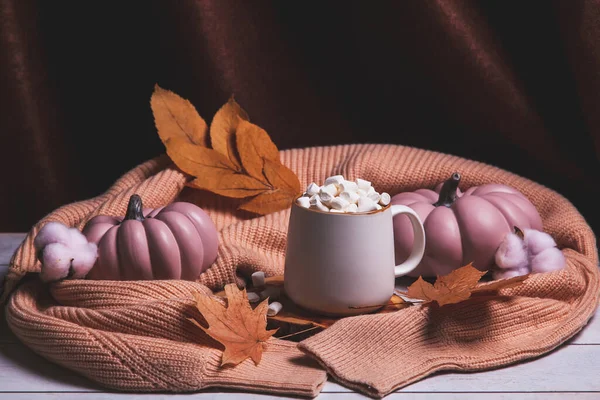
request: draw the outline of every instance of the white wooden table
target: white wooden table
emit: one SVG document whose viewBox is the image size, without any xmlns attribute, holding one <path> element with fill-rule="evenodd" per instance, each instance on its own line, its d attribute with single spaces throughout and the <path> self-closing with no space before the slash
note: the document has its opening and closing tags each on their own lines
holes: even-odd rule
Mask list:
<svg viewBox="0 0 600 400">
<path fill-rule="evenodd" d="M 477 373 L 445 373 L 432 376 L 404 388 L 386 397 L 392 399 L 438 400 L 442 399 L 463 400 L 498 400 L 502 399 L 549 400 L 563 399 L 586 400 L 600 400 L 600 316 L 596 315 L 580 333 L 566 344 L 541 358 L 500 369 Z M 188 399 L 271 399 L 280 397 L 256 394 L 213 390 L 189 394 L 132 394 L 112 393 L 69 370 L 50 363 L 27 348 L 9 331 L 3 313 L 0 327 L 0 399 L 21 400 L 66 399 L 126 399 L 131 400 Z M 0 278 L 5 275 L 11 255 L 26 235 L 19 233 L 0 233 Z M 369 399 L 330 381 L 324 387 L 317 399 Z"/>
</svg>

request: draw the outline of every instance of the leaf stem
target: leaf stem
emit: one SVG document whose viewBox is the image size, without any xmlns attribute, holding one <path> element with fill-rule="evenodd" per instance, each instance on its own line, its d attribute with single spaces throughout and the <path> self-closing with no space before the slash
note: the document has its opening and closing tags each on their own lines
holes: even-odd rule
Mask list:
<svg viewBox="0 0 600 400">
<path fill-rule="evenodd" d="M 277 338 L 279 339 L 283 339 L 291 337 L 303 333 L 314 330 L 322 327 L 317 326 L 313 326 L 313 327 L 297 332 L 279 337 Z"/>
</svg>

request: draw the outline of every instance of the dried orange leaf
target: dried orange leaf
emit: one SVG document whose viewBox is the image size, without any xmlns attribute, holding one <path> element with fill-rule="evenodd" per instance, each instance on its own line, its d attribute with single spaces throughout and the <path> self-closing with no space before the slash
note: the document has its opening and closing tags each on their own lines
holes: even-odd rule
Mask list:
<svg viewBox="0 0 600 400">
<path fill-rule="evenodd" d="M 279 152 L 276 146 L 272 141 L 266 131 L 256 125 L 244 120 L 240 120 L 237 128 L 236 139 L 237 148 L 241 161 L 242 165 L 249 175 L 262 181 L 266 181 L 263 171 L 265 160 L 279 161 Z"/>
<path fill-rule="evenodd" d="M 157 131 L 162 142 L 167 145 L 169 141 L 175 138 L 183 138 L 189 143 L 201 146 L 206 146 L 207 142 L 207 126 L 205 122 L 198 113 L 194 106 L 187 100 L 172 92 L 155 85 L 154 91 L 151 97 L 151 108 L 153 112 L 154 120 Z"/>
<path fill-rule="evenodd" d="M 195 177 L 210 174 L 226 174 L 232 171 L 232 164 L 226 157 L 214 150 L 192 144 L 180 138 L 171 139 L 166 147 L 168 155 L 177 166 L 183 171 Z"/>
<path fill-rule="evenodd" d="M 263 183 L 253 178 L 246 175 L 239 174 L 234 171 L 231 171 L 225 174 L 219 176 L 213 175 L 207 175 L 196 178 L 187 184 L 190 187 L 200 189 L 207 190 L 219 195 L 232 198 L 244 198 L 261 194 L 267 190 Z"/>
<path fill-rule="evenodd" d="M 301 193 L 301 186 L 297 175 L 291 170 L 279 162 L 279 160 L 275 161 L 266 159 L 264 161 L 264 173 L 267 180 L 274 188 L 289 192 L 294 196 Z"/>
<path fill-rule="evenodd" d="M 529 278 L 529 274 L 525 275 L 517 276 L 511 278 L 498 280 L 483 284 L 476 287 L 471 293 L 476 293 L 493 291 L 497 291 L 501 289 L 510 288 L 520 286 L 523 282 Z"/>
<path fill-rule="evenodd" d="M 476 287 L 480 279 L 487 271 L 480 271 L 473 267 L 471 263 L 451 272 L 447 275 L 438 277 L 433 285 L 425 281 L 420 277 L 412 284 L 407 289 L 406 296 L 412 299 L 420 299 L 427 303 L 435 301 L 441 306 L 460 302 L 468 299 L 473 291 Z"/>
<path fill-rule="evenodd" d="M 180 169 L 196 178 L 187 185 L 192 187 L 211 191 L 224 196 L 236 198 L 242 198 L 256 195 L 270 189 L 267 185 L 253 178 L 246 175 L 237 173 L 234 169 L 230 161 L 223 155 L 211 149 L 191 144 L 181 139 L 172 139 L 167 146 L 167 154 Z"/>
<path fill-rule="evenodd" d="M 190 320 L 225 347 L 222 357 L 221 365 L 237 365 L 250 357 L 257 366 L 259 364 L 267 341 L 277 330 L 266 330 L 267 318 L 268 300 L 264 300 L 253 310 L 248 300 L 246 290 L 240 291 L 235 284 L 227 284 L 225 288 L 227 303 L 227 308 L 211 297 L 201 293 L 195 293 L 198 309 L 208 324 L 207 329 L 194 320 Z"/>
<path fill-rule="evenodd" d="M 232 96 L 227 103 L 220 108 L 214 116 L 210 126 L 210 136 L 212 148 L 224 155 L 231 161 L 238 171 L 241 170 L 241 164 L 236 146 L 236 131 L 240 120 L 249 120 L 247 113 L 242 109 Z"/>
<path fill-rule="evenodd" d="M 257 214 L 264 215 L 286 209 L 290 207 L 295 195 L 291 192 L 279 190 L 272 190 L 259 194 L 241 205 L 239 209 L 245 210 Z"/>
<path fill-rule="evenodd" d="M 151 101 L 157 129 L 169 156 L 178 168 L 195 178 L 186 184 L 191 187 L 210 191 L 216 194 L 233 198 L 254 197 L 240 208 L 260 214 L 266 214 L 290 207 L 293 198 L 300 193 L 300 184 L 296 175 L 279 161 L 279 151 L 265 130 L 248 121 L 248 115 L 235 101 L 233 97 L 216 113 L 211 124 L 210 133 L 213 149 L 206 147 L 207 137 L 207 127 L 190 102 L 170 91 L 163 89 L 156 85 Z"/>
</svg>

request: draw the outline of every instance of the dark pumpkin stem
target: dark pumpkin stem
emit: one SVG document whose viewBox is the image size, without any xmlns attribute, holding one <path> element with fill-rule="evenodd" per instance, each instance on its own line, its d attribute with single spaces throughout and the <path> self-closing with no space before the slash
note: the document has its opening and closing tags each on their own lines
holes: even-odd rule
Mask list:
<svg viewBox="0 0 600 400">
<path fill-rule="evenodd" d="M 143 215 L 143 207 L 142 200 L 140 196 L 135 194 L 130 197 L 130 199 L 127 207 L 127 211 L 124 220 L 133 220 L 142 221 L 145 219 Z"/>
<path fill-rule="evenodd" d="M 455 172 L 449 179 L 445 181 L 440 191 L 439 197 L 437 202 L 432 204 L 437 207 L 440 206 L 444 206 L 449 207 L 456 201 L 457 197 L 457 189 L 460 182 L 461 177 L 459 173 Z"/>
</svg>

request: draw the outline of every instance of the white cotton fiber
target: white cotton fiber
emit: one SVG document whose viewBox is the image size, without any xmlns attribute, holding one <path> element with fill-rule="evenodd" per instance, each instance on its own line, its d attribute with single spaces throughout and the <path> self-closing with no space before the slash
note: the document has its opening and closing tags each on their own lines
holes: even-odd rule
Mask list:
<svg viewBox="0 0 600 400">
<path fill-rule="evenodd" d="M 43 226 L 36 236 L 34 240 L 34 246 L 37 252 L 44 247 L 51 243 L 62 243 L 69 246 L 71 233 L 69 231 L 70 228 L 63 224 L 58 222 L 49 222 Z"/>
<path fill-rule="evenodd" d="M 84 278 L 94 265 L 97 257 L 97 245 L 94 243 L 86 243 L 80 246 L 75 249 L 75 253 L 73 255 L 72 267 L 74 271 L 72 278 L 77 279 Z"/>
<path fill-rule="evenodd" d="M 533 273 L 540 273 L 556 271 L 562 269 L 566 264 L 566 260 L 564 255 L 562 251 L 555 247 L 551 247 L 553 248 L 548 248 L 536 255 L 531 259 L 531 269 Z"/>
<path fill-rule="evenodd" d="M 71 261 L 74 255 L 73 250 L 61 243 L 52 243 L 44 247 L 43 252 L 41 274 L 41 279 L 47 282 L 54 281 L 66 278 L 69 272 Z"/>
<path fill-rule="evenodd" d="M 96 244 L 88 242 L 86 237 L 77 228 L 70 228 L 65 225 L 58 222 L 50 222 L 43 226 L 34 240 L 34 245 L 37 251 L 42 253 L 40 255 L 40 260 L 42 264 L 40 276 L 43 281 L 49 282 L 67 278 L 74 278 L 79 279 L 85 277 L 93 266 L 97 258 L 98 249 Z M 68 276 L 71 271 L 73 276 Z"/>
<path fill-rule="evenodd" d="M 530 255 L 534 256 L 540 253 L 546 249 L 555 247 L 556 243 L 552 237 L 548 234 L 544 232 L 531 229 L 524 229 L 524 243 L 527 248 Z"/>
<path fill-rule="evenodd" d="M 495 260 L 498 267 L 502 269 L 511 269 L 527 267 L 529 261 L 528 258 L 527 252 L 520 237 L 513 233 L 508 233 L 500 245 L 495 255 Z"/>
<path fill-rule="evenodd" d="M 507 233 L 497 250 L 495 256 L 496 267 L 492 271 L 494 279 L 505 279 L 530 273 L 542 273 L 555 271 L 564 268 L 566 264 L 566 260 L 564 255 L 561 250 L 556 247 L 556 243 L 552 237 L 547 233 L 531 229 L 523 230 L 524 238 L 522 239 L 514 233 Z"/>
<path fill-rule="evenodd" d="M 86 245 L 88 243 L 87 239 L 83 233 L 76 228 L 70 228 L 69 231 L 70 238 L 69 241 L 69 245 L 74 246 Z"/>
</svg>

